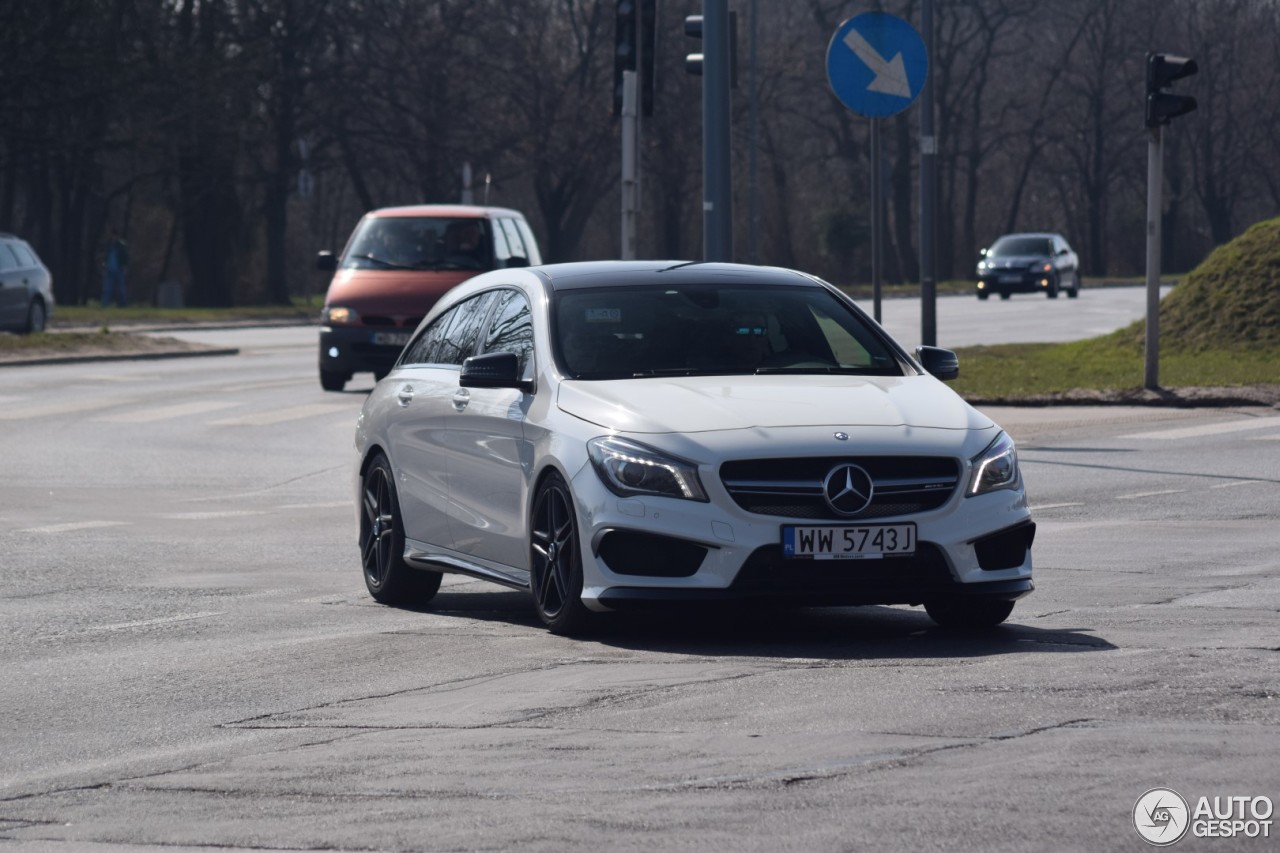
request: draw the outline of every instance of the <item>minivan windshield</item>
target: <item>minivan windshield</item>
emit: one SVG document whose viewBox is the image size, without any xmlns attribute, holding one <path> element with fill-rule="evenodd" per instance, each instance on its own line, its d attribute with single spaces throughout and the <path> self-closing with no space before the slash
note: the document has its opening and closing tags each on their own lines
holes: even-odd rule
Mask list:
<svg viewBox="0 0 1280 853">
<path fill-rule="evenodd" d="M 587 288 L 557 292 L 553 309 L 553 346 L 565 376 L 589 380 L 673 376 L 766 374 L 770 373 L 805 374 L 903 375 L 902 365 L 889 343 L 856 312 L 821 287 L 666 284 L 662 286 Z"/>
<path fill-rule="evenodd" d="M 360 223 L 342 260 L 343 269 L 469 270 L 488 270 L 494 268 L 489 220 L 480 218 L 401 217 L 368 217 Z"/>
</svg>

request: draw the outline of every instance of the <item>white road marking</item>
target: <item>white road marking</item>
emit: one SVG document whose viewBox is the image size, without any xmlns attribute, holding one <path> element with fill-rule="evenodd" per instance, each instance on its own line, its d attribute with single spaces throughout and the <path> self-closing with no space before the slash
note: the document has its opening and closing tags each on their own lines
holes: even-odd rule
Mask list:
<svg viewBox="0 0 1280 853">
<path fill-rule="evenodd" d="M 1261 483 L 1263 481 L 1253 480 L 1243 480 L 1239 481 L 1231 482 L 1214 485 L 1209 487 L 1211 489 L 1219 489 L 1232 488 L 1245 485 L 1252 485 Z"/>
<path fill-rule="evenodd" d="M 340 501 L 317 503 L 280 505 L 276 508 L 279 510 L 329 509 L 334 508 L 352 508 L 355 501 L 349 500 L 347 501 Z"/>
<path fill-rule="evenodd" d="M 1276 440 L 1280 440 L 1280 433 L 1275 435 L 1261 436 L 1250 436 L 1248 440 L 1265 441 L 1270 440 L 1274 441 Z"/>
<path fill-rule="evenodd" d="M 1032 505 L 1030 508 L 1031 512 L 1058 508 L 1084 506 L 1085 504 L 1081 502 L 1064 502 L 1062 503 L 1058 503 L 1039 505 Z"/>
<path fill-rule="evenodd" d="M 236 517 L 241 517 L 262 514 L 256 511 L 246 510 L 229 510 L 223 511 L 193 512 L 161 514 L 159 518 L 174 520 L 201 520 Z"/>
<path fill-rule="evenodd" d="M 94 521 L 73 522 L 22 529 L 17 532 L 26 533 L 53 534 L 128 525 L 132 522 L 96 520 Z"/>
<path fill-rule="evenodd" d="M 356 406 L 349 404 L 310 404 L 263 412 L 257 414 L 220 420 L 212 423 L 216 426 L 268 426 L 292 420 L 322 416 L 339 412 L 347 412 L 354 418 L 357 411 Z"/>
<path fill-rule="evenodd" d="M 122 406 L 132 403 L 134 399 L 110 398 L 106 398 L 98 400 L 78 400 L 56 404 L 37 406 L 26 408 L 6 409 L 0 410 L 0 420 L 15 420 L 54 417 Z"/>
<path fill-rule="evenodd" d="M 99 422 L 140 424 L 205 413 L 224 409 L 240 405 L 238 402 L 204 400 L 109 415 L 94 419 Z"/>
<path fill-rule="evenodd" d="M 129 622 L 95 626 L 90 626 L 84 630 L 93 631 L 107 631 L 122 630 L 181 622 L 213 617 L 223 615 L 223 612 L 198 612 Z"/>
<path fill-rule="evenodd" d="M 1115 496 L 1117 500 L 1126 500 L 1171 494 L 1184 493 L 1189 490 L 1183 489 L 1171 489 L 1167 490 L 1161 490 Z"/>
<path fill-rule="evenodd" d="M 1267 416 L 1246 420 L 1179 428 L 1125 435 L 1121 438 L 1170 440 L 1217 435 L 1259 429 L 1280 428 L 1280 417 Z"/>
</svg>

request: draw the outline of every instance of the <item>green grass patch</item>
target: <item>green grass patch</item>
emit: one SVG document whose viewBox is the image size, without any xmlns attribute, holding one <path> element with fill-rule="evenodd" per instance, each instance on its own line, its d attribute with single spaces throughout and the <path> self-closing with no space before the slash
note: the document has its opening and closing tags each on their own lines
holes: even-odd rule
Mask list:
<svg viewBox="0 0 1280 853">
<path fill-rule="evenodd" d="M 26 335 L 0 334 L 0 353 L 26 357 L 68 355 L 91 353 L 131 352 L 153 346 L 154 338 L 100 329 L 96 331 L 43 332 Z"/>
<path fill-rule="evenodd" d="M 1012 400 L 1058 395 L 1079 389 L 1107 391 L 1135 391 L 1143 386 L 1145 357 L 1142 347 L 1124 339 L 1121 332 L 1106 337 L 1062 344 L 1017 344 L 959 348 L 961 376 L 950 385 L 967 399 Z M 1159 382 L 1162 387 L 1233 387 L 1280 382 L 1280 346 L 1276 347 L 1192 350 L 1185 348 L 1162 350 L 1159 362 Z"/>
<path fill-rule="evenodd" d="M 132 305 L 124 307 L 89 305 L 57 305 L 51 322 L 54 327 L 107 327 L 138 324 L 175 325 L 198 323 L 242 322 L 248 320 L 296 320 L 317 322 L 324 299 L 313 297 L 309 305 L 304 297 L 295 297 L 292 306 L 239 306 L 223 308 L 186 307 L 182 308 L 159 308 L 147 305 Z"/>
</svg>

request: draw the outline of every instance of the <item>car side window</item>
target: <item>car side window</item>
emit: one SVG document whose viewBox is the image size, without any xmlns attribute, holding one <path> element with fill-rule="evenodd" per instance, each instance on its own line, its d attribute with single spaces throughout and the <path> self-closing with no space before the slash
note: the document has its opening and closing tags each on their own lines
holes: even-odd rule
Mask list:
<svg viewBox="0 0 1280 853">
<path fill-rule="evenodd" d="M 33 250 L 24 242 L 19 241 L 12 244 L 10 244 L 18 258 L 20 266 L 27 268 L 34 268 L 39 265 Z"/>
<path fill-rule="evenodd" d="M 514 352 L 519 358 L 519 375 L 529 379 L 533 346 L 533 330 L 531 309 L 523 293 L 516 290 L 504 290 L 499 292 L 491 321 L 484 341 L 483 352 Z"/>
<path fill-rule="evenodd" d="M 523 239 L 523 243 L 526 257 L 530 265 L 540 265 L 542 262 L 537 244 L 532 232 L 527 223 L 523 218 L 514 219 L 516 227 Z"/>
<path fill-rule="evenodd" d="M 504 268 L 508 266 L 507 262 L 513 253 L 510 247 L 505 233 L 505 229 L 499 226 L 499 220 L 494 220 L 491 230 L 495 263 L 495 268 Z"/>
<path fill-rule="evenodd" d="M 399 361 L 400 365 L 423 364 L 461 365 L 462 361 L 473 353 L 482 326 L 495 295 L 490 291 L 471 298 L 444 312 L 409 345 Z"/>
<path fill-rule="evenodd" d="M 507 218 L 502 218 L 497 220 L 501 225 L 503 231 L 511 248 L 511 255 L 523 258 L 528 258 L 527 248 L 525 248 L 522 236 L 517 228 L 513 219 Z"/>
<path fill-rule="evenodd" d="M 17 256 L 13 251 L 10 243 L 7 241 L 0 243 L 0 271 L 4 271 L 16 269 L 20 266 Z"/>
</svg>

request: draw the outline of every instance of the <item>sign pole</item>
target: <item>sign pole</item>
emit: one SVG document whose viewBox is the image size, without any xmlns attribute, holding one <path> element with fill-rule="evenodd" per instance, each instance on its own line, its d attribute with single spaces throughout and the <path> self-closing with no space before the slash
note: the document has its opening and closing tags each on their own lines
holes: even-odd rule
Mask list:
<svg viewBox="0 0 1280 853">
<path fill-rule="evenodd" d="M 1146 310 L 1144 388 L 1158 391 L 1160 269 L 1161 253 L 1162 170 L 1163 150 L 1162 127 L 1157 125 L 1149 131 L 1146 256 Z"/>
<path fill-rule="evenodd" d="M 880 118 L 870 118 L 871 201 L 871 233 L 872 253 L 871 258 L 874 318 L 878 323 L 882 321 L 881 312 L 883 248 L 883 187 Z"/>
<path fill-rule="evenodd" d="M 934 134 L 934 104 L 932 78 L 932 65 L 930 61 L 921 93 L 920 134 L 920 197 L 921 201 L 920 222 L 921 303 L 922 315 L 921 342 L 927 346 L 937 346 L 936 325 L 935 231 L 936 159 L 936 138 Z M 922 32 L 927 56 L 932 58 L 934 46 L 933 0 L 922 0 Z"/>
<path fill-rule="evenodd" d="M 704 210 L 704 260 L 709 261 L 731 262 L 733 258 L 730 123 L 730 44 L 728 0 L 703 0 L 704 40 L 703 122 Z"/>
</svg>

